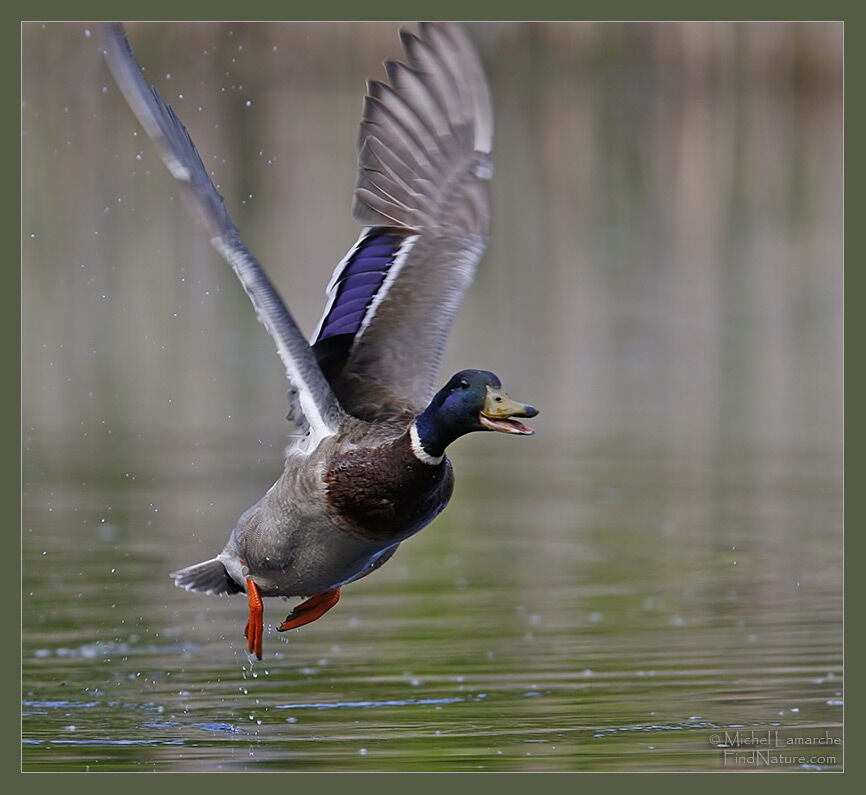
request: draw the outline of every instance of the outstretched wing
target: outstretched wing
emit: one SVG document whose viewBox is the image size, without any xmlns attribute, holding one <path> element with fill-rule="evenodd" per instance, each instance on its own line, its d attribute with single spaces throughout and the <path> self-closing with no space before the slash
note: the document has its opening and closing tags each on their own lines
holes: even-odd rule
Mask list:
<svg viewBox="0 0 866 795">
<path fill-rule="evenodd" d="M 232 267 L 252 302 L 258 317 L 274 340 L 289 382 L 290 417 L 301 430 L 303 441 L 296 444 L 295 449 L 305 451 L 313 450 L 320 440 L 335 433 L 342 414 L 342 410 L 311 349 L 265 272 L 243 243 L 185 127 L 155 87 L 149 88 L 143 77 L 121 24 L 105 25 L 104 45 L 107 62 L 117 84 L 140 123 L 154 143 L 163 161 L 173 176 L 185 185 L 185 198 L 197 219 L 207 230 L 212 244 Z"/>
<path fill-rule="evenodd" d="M 337 267 L 329 285 L 327 307 L 312 340 L 319 361 L 346 411 L 368 419 L 421 410 L 434 394 L 439 364 L 453 319 L 485 247 L 489 224 L 489 180 L 491 175 L 492 109 L 487 83 L 478 57 L 465 32 L 456 24 L 421 24 L 420 35 L 400 31 L 407 62 L 386 61 L 388 82 L 368 81 L 357 145 L 359 166 L 353 209 L 354 218 L 365 227 L 352 249 Z"/>
</svg>

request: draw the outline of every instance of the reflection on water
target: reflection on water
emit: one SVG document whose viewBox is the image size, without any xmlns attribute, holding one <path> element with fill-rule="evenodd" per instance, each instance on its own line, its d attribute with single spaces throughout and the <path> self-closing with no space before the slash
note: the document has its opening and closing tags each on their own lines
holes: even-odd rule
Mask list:
<svg viewBox="0 0 866 795">
<path fill-rule="evenodd" d="M 528 441 L 516 468 L 510 439 L 465 440 L 456 451 L 457 492 L 451 507 L 374 576 L 346 588 L 340 605 L 320 622 L 285 636 L 272 628 L 288 611 L 288 603 L 267 599 L 265 659 L 251 664 L 242 637 L 245 600 L 194 595 L 173 588 L 166 572 L 218 547 L 249 495 L 274 476 L 274 463 L 233 438 L 217 443 L 112 434 L 78 444 L 58 438 L 29 438 L 25 479 L 24 719 L 25 769 L 84 769 L 503 770 L 724 769 L 718 733 L 778 731 L 781 737 L 842 736 L 840 499 L 838 461 L 815 453 L 761 450 L 735 462 L 695 453 L 626 450 L 598 440 Z M 111 465 L 113 445 L 136 452 L 137 466 Z M 170 461 L 195 463 L 195 476 L 178 478 Z M 823 769 L 841 767 L 841 746 L 834 746 L 836 761 L 812 763 Z"/>
<path fill-rule="evenodd" d="M 841 316 L 841 24 L 478 24 L 471 26 L 492 82 L 496 112 L 494 225 L 490 246 L 454 329 L 442 374 L 468 366 L 495 370 L 513 393 L 541 408 L 533 439 L 467 438 L 455 446 L 457 488 L 449 509 L 375 575 L 351 586 L 326 619 L 287 636 L 272 629 L 291 605 L 269 601 L 264 661 L 250 665 L 243 642 L 244 600 L 196 596 L 173 588 L 166 573 L 220 547 L 236 518 L 277 477 L 284 440 L 285 385 L 278 359 L 230 271 L 180 210 L 174 186 L 111 83 L 90 25 L 26 23 L 23 27 L 22 92 L 24 451 L 23 737 L 25 769 L 602 770 L 749 768 L 725 754 L 726 731 L 777 731 L 783 739 L 841 733 Z M 167 25 L 140 23 L 128 28 L 139 57 L 188 125 L 249 245 L 266 266 L 304 329 L 314 329 L 331 269 L 357 236 L 349 212 L 362 81 L 398 50 L 395 24 Z M 833 759 L 775 763 L 790 769 L 839 769 L 842 746 L 832 745 Z"/>
</svg>

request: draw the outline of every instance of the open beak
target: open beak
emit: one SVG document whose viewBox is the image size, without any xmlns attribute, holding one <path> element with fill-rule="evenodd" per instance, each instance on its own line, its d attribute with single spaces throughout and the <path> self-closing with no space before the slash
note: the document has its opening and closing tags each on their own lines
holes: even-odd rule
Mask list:
<svg viewBox="0 0 866 795">
<path fill-rule="evenodd" d="M 504 393 L 492 389 L 488 386 L 484 405 L 479 415 L 479 420 L 482 425 L 489 430 L 513 434 L 530 435 L 535 432 L 514 417 L 530 418 L 538 415 L 538 410 L 532 406 L 514 401 Z"/>
</svg>

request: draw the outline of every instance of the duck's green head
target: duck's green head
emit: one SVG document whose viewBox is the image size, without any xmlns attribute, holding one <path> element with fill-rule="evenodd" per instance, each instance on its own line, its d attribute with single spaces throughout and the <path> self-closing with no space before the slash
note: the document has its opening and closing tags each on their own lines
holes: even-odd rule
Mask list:
<svg viewBox="0 0 866 795">
<path fill-rule="evenodd" d="M 532 418 L 539 412 L 534 407 L 514 401 L 503 392 L 499 378 L 491 372 L 479 370 L 465 370 L 455 374 L 441 390 L 436 394 L 427 408 L 417 419 L 414 426 L 421 446 L 426 454 L 434 458 L 443 455 L 446 446 L 461 436 L 473 431 L 496 431 L 513 434 L 530 435 L 534 431 L 514 418 Z"/>
</svg>

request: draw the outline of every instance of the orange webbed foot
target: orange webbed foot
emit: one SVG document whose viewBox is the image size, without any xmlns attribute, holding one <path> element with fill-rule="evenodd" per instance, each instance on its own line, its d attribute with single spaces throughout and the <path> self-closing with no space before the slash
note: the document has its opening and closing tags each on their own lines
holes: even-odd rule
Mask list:
<svg viewBox="0 0 866 795">
<path fill-rule="evenodd" d="M 251 579 L 247 578 L 246 581 L 250 614 L 245 628 L 244 635 L 248 642 L 248 651 L 255 653 L 258 660 L 262 660 L 263 624 L 263 603 L 257 587 Z"/>
<path fill-rule="evenodd" d="M 296 628 L 315 621 L 338 603 L 340 594 L 340 588 L 314 596 L 297 606 L 277 629 L 281 632 Z"/>
</svg>

